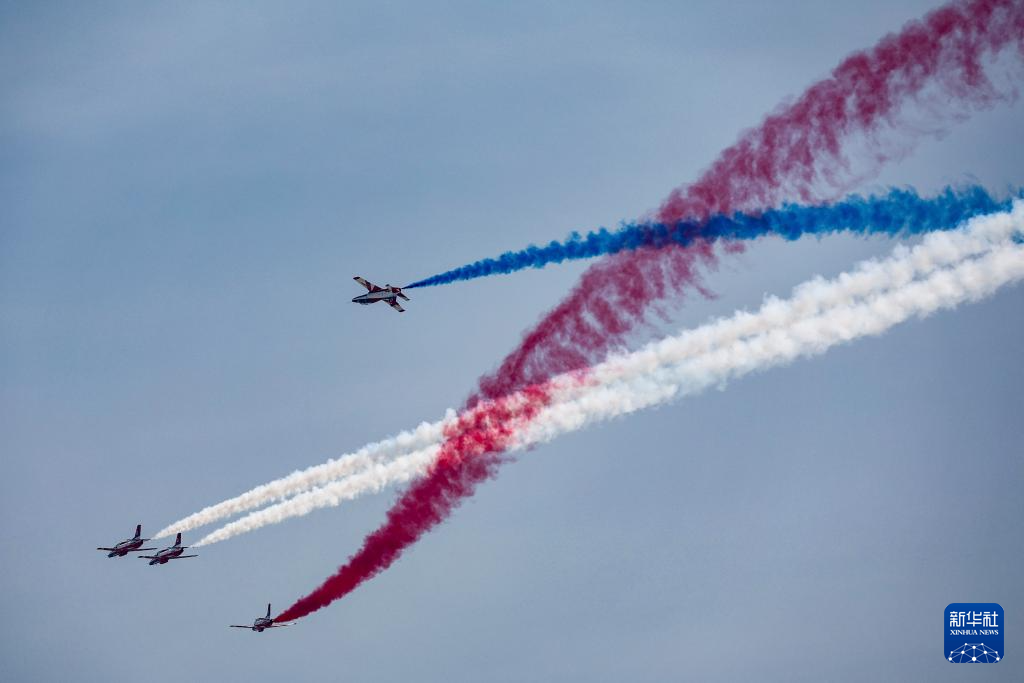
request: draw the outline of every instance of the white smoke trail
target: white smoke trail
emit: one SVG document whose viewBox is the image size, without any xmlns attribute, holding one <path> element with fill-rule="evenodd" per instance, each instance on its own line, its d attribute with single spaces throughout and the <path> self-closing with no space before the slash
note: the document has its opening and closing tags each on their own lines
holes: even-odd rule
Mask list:
<svg viewBox="0 0 1024 683">
<path fill-rule="evenodd" d="M 401 456 L 419 452 L 442 441 L 445 426 L 455 420 L 455 410 L 449 409 L 443 419 L 433 423 L 421 423 L 417 428 L 365 446 L 357 451 L 302 470 L 298 470 L 287 476 L 256 487 L 238 496 L 207 507 L 167 526 L 156 534 L 155 539 L 194 529 L 220 520 L 288 497 L 345 477 L 370 473 L 370 480 L 379 464 Z"/>
<path fill-rule="evenodd" d="M 648 383 L 661 377 L 655 373 L 695 358 L 688 371 L 691 375 L 700 368 L 698 360 L 722 351 L 743 338 L 773 333 L 775 343 L 787 341 L 785 335 L 804 328 L 817 316 L 863 310 L 855 307 L 862 301 L 889 301 L 878 296 L 891 290 L 894 297 L 902 290 L 918 292 L 921 285 L 913 280 L 935 274 L 928 282 L 935 287 L 945 287 L 944 266 L 958 266 L 968 273 L 975 272 L 969 259 L 1003 248 L 1011 236 L 1019 239 L 1024 227 L 1024 201 L 1016 201 L 1011 211 L 974 218 L 963 230 L 931 234 L 912 250 L 899 245 L 888 259 L 867 261 L 829 282 L 819 277 L 796 287 L 790 300 L 769 297 L 757 313 L 738 312 L 732 316 L 648 345 L 635 352 L 614 357 L 592 369 L 585 383 L 566 381 L 563 395 L 549 407 L 548 411 L 568 406 L 580 396 L 593 393 L 597 387 L 629 393 L 628 381 L 634 377 Z M 935 309 L 923 310 L 919 313 L 911 313 L 887 327 L 914 315 L 927 315 Z M 547 422 L 535 419 L 533 429 L 543 429 Z M 850 317 L 849 324 L 867 321 L 871 314 L 866 313 L 863 321 Z M 950 307 L 961 302 L 950 295 Z M 674 390 L 669 383 L 661 385 L 664 391 Z M 812 351 L 804 350 L 796 355 L 812 355 Z M 778 364 L 763 357 L 758 362 Z M 523 435 L 531 444 L 537 439 Z M 866 331 L 854 336 L 876 334 Z M 745 348 L 754 347 L 753 338 Z M 725 382 L 727 376 L 714 381 Z"/>
<path fill-rule="evenodd" d="M 796 321 L 790 329 L 779 329 L 735 342 L 684 361 L 656 367 L 643 375 L 628 371 L 622 373 L 629 379 L 615 379 L 618 369 L 610 368 L 603 382 L 596 382 L 588 389 L 574 391 L 576 398 L 548 406 L 523 432 L 516 446 L 533 445 L 582 428 L 594 422 L 622 415 L 665 402 L 679 396 L 692 394 L 750 373 L 785 364 L 801 357 L 821 354 L 833 346 L 859 338 L 881 334 L 893 326 L 914 317 L 924 317 L 936 311 L 988 296 L 1001 286 L 1024 278 L 1024 246 L 1008 245 L 994 249 L 978 259 L 970 259 L 953 268 L 940 270 L 928 277 L 847 307 L 830 309 L 819 315 Z"/>
<path fill-rule="evenodd" d="M 518 435 L 513 450 L 542 442 L 597 421 L 639 410 L 759 370 L 789 362 L 799 357 L 821 353 L 834 345 L 863 336 L 880 334 L 897 323 L 988 295 L 998 287 L 1024 277 L 1024 247 L 1010 245 L 1006 240 L 1024 229 L 1024 203 L 1016 202 L 1012 211 L 976 218 L 963 230 L 929 235 L 914 249 L 898 246 L 889 259 L 868 261 L 828 282 L 820 277 L 798 286 L 789 300 L 769 298 L 757 313 L 740 312 L 595 366 L 580 382 L 579 376 L 556 378 L 555 399 Z M 212 543 L 352 498 L 416 476 L 427 468 L 438 448 L 434 445 L 356 475 L 316 488 L 232 522 L 204 537 L 197 545 Z"/>
</svg>

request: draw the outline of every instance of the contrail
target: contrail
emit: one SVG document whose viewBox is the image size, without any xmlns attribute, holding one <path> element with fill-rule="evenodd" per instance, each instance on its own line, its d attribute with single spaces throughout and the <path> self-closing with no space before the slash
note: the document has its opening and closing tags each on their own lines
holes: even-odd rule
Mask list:
<svg viewBox="0 0 1024 683">
<path fill-rule="evenodd" d="M 807 235 L 823 235 L 841 230 L 869 234 L 908 235 L 952 228 L 970 217 L 997 211 L 1009 205 L 997 201 L 981 187 L 973 186 L 959 189 L 948 188 L 936 197 L 923 199 L 913 189 L 891 190 L 884 196 L 861 197 L 853 196 L 839 202 L 817 206 L 788 204 L 756 214 L 740 212 L 730 216 L 718 215 L 703 221 L 685 220 L 672 225 L 648 222 L 625 223 L 616 231 L 601 229 L 585 234 L 573 233 L 566 240 L 504 253 L 499 257 L 480 260 L 407 285 L 405 289 L 446 284 L 532 268 L 539 269 L 553 263 L 590 258 L 643 248 L 661 248 L 672 243 L 685 247 L 700 239 L 712 242 L 720 239 L 751 240 L 766 235 L 779 235 L 792 240 Z"/>
<path fill-rule="evenodd" d="M 155 539 L 194 529 L 302 492 L 340 478 L 373 470 L 380 463 L 424 448 L 443 440 L 445 427 L 455 419 L 455 410 L 449 410 L 445 417 L 435 423 L 423 423 L 413 430 L 402 432 L 393 437 L 369 444 L 355 452 L 293 473 L 287 476 L 256 487 L 238 496 L 207 507 L 167 526 L 156 534 Z"/>
<path fill-rule="evenodd" d="M 469 429 L 449 438 L 423 478 L 415 482 L 390 511 L 384 525 L 365 540 L 362 548 L 322 585 L 284 611 L 276 620 L 289 621 L 306 615 L 343 596 L 390 565 L 403 550 L 444 519 L 481 482 L 495 473 L 505 449 L 546 440 L 596 421 L 628 413 L 759 370 L 791 362 L 798 357 L 821 354 L 833 346 L 865 336 L 880 334 L 899 323 L 987 296 L 1001 286 L 1024 278 L 1024 203 L 1016 201 L 1013 211 L 975 219 L 963 234 L 932 234 L 914 251 L 899 247 L 893 257 L 881 265 L 871 262 L 830 282 L 818 279 L 799 287 L 791 301 L 768 300 L 761 311 L 791 323 L 692 357 L 688 356 L 710 333 L 702 328 L 656 344 L 638 353 L 612 359 L 589 372 L 530 388 L 536 397 L 528 396 L 512 404 L 507 397 L 499 401 L 500 416 L 488 416 L 489 404 L 479 404 Z M 756 322 L 747 314 L 711 325 L 758 327 Z M 817 305 L 838 301 L 805 318 L 795 314 L 813 301 Z M 850 293 L 843 288 L 852 281 L 865 292 L 850 302 Z M 913 278 L 914 272 L 929 272 L 926 277 Z M 872 281 L 881 284 L 880 292 L 869 286 Z M 1001 236 L 1003 244 L 991 246 Z M 576 396 L 564 401 L 564 393 Z"/>
<path fill-rule="evenodd" d="M 848 310 L 867 299 L 914 285 L 927 276 L 990 251 L 1011 236 L 1016 227 L 1024 225 L 1024 202 L 1018 201 L 1012 213 L 996 214 L 971 222 L 967 228 L 943 234 L 932 234 L 912 250 L 898 245 L 891 258 L 863 262 L 851 271 L 827 282 L 819 277 L 797 287 L 789 300 L 768 299 L 757 313 L 740 312 L 600 364 L 589 371 L 556 378 L 549 385 L 550 405 L 511 440 L 509 451 L 543 442 L 567 430 L 565 424 L 578 416 L 598 415 L 604 418 L 645 407 L 682 393 L 692 393 L 705 387 L 707 382 L 725 381 L 732 369 L 720 367 L 718 376 L 700 369 L 722 355 L 722 350 L 741 342 L 753 349 L 806 327 L 809 321 L 832 312 Z M 354 498 L 423 475 L 440 450 L 435 446 L 376 465 L 373 470 L 343 478 L 246 516 L 207 535 L 197 545 L 213 543 L 325 507 L 332 507 Z M 482 405 L 474 410 L 485 414 L 491 407 Z M 678 375 L 665 374 L 675 366 Z M 593 408 L 597 403 L 604 412 Z"/>
</svg>

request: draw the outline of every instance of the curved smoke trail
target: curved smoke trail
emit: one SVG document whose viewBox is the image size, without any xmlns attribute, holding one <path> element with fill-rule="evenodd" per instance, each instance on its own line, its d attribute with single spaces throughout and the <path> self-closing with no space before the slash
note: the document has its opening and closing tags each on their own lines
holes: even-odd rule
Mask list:
<svg viewBox="0 0 1024 683">
<path fill-rule="evenodd" d="M 363 547 L 319 587 L 283 611 L 277 621 L 298 619 L 335 601 L 390 565 L 405 548 L 446 517 L 459 501 L 498 467 L 504 450 L 522 443 L 536 443 L 600 420 L 631 412 L 762 369 L 823 352 L 836 345 L 883 332 L 904 321 L 985 297 L 1004 285 L 1024 279 L 1024 245 L 1020 244 L 1024 223 L 1024 202 L 1018 202 L 1012 212 L 978 218 L 963 235 L 942 234 L 930 236 L 916 252 L 900 247 L 889 262 L 871 263 L 830 283 L 818 279 L 799 287 L 793 301 L 768 300 L 760 314 L 738 315 L 710 326 L 757 328 L 756 318 L 789 319 L 789 324 L 692 355 L 692 349 L 704 346 L 715 333 L 703 328 L 654 344 L 641 352 L 612 359 L 586 373 L 576 373 L 492 402 L 482 403 L 464 415 L 423 478 L 413 484 L 389 512 L 386 523 L 364 541 Z M 929 274 L 915 279 L 915 269 Z M 538 396 L 546 403 L 538 410 Z M 575 397 L 564 401 L 565 392 Z"/>
<path fill-rule="evenodd" d="M 1024 55 L 1024 0 L 972 0 L 947 4 L 886 37 L 871 49 L 848 56 L 828 77 L 814 84 L 792 103 L 780 108 L 726 149 L 695 183 L 673 191 L 651 221 L 668 225 L 715 215 L 764 210 L 788 199 L 810 202 L 847 193 L 853 183 L 871 175 L 895 152 L 905 153 L 926 131 L 899 118 L 924 98 L 942 105 L 931 108 L 933 131 L 964 117 L 964 110 L 987 108 L 1005 97 L 986 76 L 985 63 L 1013 49 L 1018 60 Z M 483 377 L 467 406 L 482 398 L 495 398 L 563 372 L 581 369 L 603 359 L 610 349 L 623 346 L 631 332 L 644 323 L 652 304 L 673 298 L 678 301 L 691 288 L 706 294 L 700 283 L 699 269 L 715 265 L 716 256 L 710 244 L 698 240 L 690 246 L 620 252 L 589 267 L 571 293 L 539 322 L 493 372 Z M 857 173 L 851 147 L 863 151 L 868 168 Z M 883 136 L 898 131 L 901 147 L 894 151 Z"/>
<path fill-rule="evenodd" d="M 795 288 L 790 300 L 769 299 L 757 313 L 738 312 L 729 318 L 718 320 L 595 366 L 584 375 L 561 376 L 552 381 L 551 404 L 537 418 L 516 435 L 508 450 L 516 450 L 551 438 L 568 430 L 557 416 L 592 413 L 606 417 L 632 411 L 677 394 L 683 386 L 690 394 L 702 388 L 684 374 L 665 377 L 664 370 L 685 363 L 689 369 L 701 367 L 724 348 L 741 341 L 755 347 L 759 338 L 793 334 L 809 321 L 826 313 L 850 309 L 865 299 L 905 286 L 959 262 L 984 254 L 1012 236 L 1013 231 L 1024 225 L 1024 205 L 1019 201 L 1014 214 L 997 215 L 973 222 L 968 229 L 928 237 L 910 251 L 899 246 L 889 259 L 868 261 L 827 283 L 817 278 Z M 439 445 L 426 449 L 398 457 L 367 472 L 354 474 L 253 513 L 217 529 L 195 544 L 203 546 L 355 498 L 422 475 L 437 456 Z M 715 381 L 724 381 L 732 368 L 721 368 Z M 476 410 L 487 411 L 482 404 Z"/>
</svg>

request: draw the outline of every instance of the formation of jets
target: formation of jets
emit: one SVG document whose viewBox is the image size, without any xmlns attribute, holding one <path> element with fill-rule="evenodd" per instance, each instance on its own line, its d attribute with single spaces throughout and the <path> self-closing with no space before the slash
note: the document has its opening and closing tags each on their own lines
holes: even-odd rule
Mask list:
<svg viewBox="0 0 1024 683">
<path fill-rule="evenodd" d="M 398 302 L 399 298 L 406 301 L 411 300 L 402 291 L 401 287 L 395 287 L 389 284 L 384 287 L 380 287 L 357 275 L 354 280 L 366 288 L 367 292 L 352 299 L 353 303 L 367 305 L 383 301 L 400 313 L 405 311 Z M 154 551 L 155 547 L 142 547 L 150 539 L 142 537 L 142 525 L 138 523 L 133 537 L 121 541 L 110 547 L 97 547 L 97 550 L 106 551 L 108 558 L 124 557 L 131 553 Z M 194 554 L 188 555 L 182 554 L 190 547 L 182 545 L 181 533 L 177 533 L 174 545 L 159 550 L 153 555 L 137 555 L 136 557 L 149 560 L 149 566 L 162 565 L 172 560 L 199 557 Z M 230 625 L 231 628 L 244 628 L 260 633 L 267 629 L 288 626 L 292 624 L 276 624 L 271 616 L 271 604 L 268 602 L 266 615 L 255 619 L 252 625 Z"/>
<path fill-rule="evenodd" d="M 108 558 L 117 557 L 124 557 L 131 552 L 151 551 L 157 548 L 142 548 L 143 543 L 151 539 L 141 537 L 142 525 L 138 524 L 134 537 L 119 542 L 112 547 L 98 547 L 97 550 L 108 551 Z M 197 555 L 182 555 L 183 551 L 189 547 L 181 545 L 181 533 L 178 533 L 174 545 L 161 549 L 154 555 L 140 555 L 139 558 L 150 560 L 149 565 L 165 564 L 170 560 L 197 557 Z"/>
<path fill-rule="evenodd" d="M 98 547 L 97 550 L 108 551 L 107 558 L 118 557 L 124 557 L 130 552 L 146 551 L 155 550 L 155 548 L 142 548 L 143 543 L 151 539 L 141 538 L 141 524 L 137 525 L 134 537 L 119 542 L 112 547 Z"/>
<path fill-rule="evenodd" d="M 155 548 L 146 548 L 142 547 L 145 542 L 152 539 L 141 538 L 142 525 L 138 524 L 134 536 L 119 542 L 111 547 L 97 547 L 97 550 L 108 551 L 107 558 L 120 557 L 125 557 L 128 553 L 155 550 Z M 184 555 L 183 551 L 190 547 L 181 545 L 181 533 L 177 533 L 174 545 L 162 549 L 153 555 L 140 555 L 136 557 L 150 560 L 149 565 L 161 565 L 175 559 L 182 559 L 198 557 L 198 555 Z M 246 628 L 256 632 L 262 632 L 267 629 L 287 626 L 291 624 L 276 624 L 270 616 L 271 606 L 268 602 L 266 616 L 256 618 L 251 626 L 230 625 L 234 628 Z"/>
</svg>

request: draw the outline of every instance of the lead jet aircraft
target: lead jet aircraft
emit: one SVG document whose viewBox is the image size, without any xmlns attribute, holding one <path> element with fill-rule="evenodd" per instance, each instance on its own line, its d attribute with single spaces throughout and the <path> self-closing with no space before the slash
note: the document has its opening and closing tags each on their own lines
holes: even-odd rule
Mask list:
<svg viewBox="0 0 1024 683">
<path fill-rule="evenodd" d="M 108 558 L 117 557 L 124 557 L 130 552 L 146 551 L 155 550 L 155 548 L 145 548 L 141 547 L 145 541 L 151 540 L 145 538 L 141 538 L 141 523 L 136 528 L 135 536 L 131 538 L 118 542 L 114 547 L 98 547 L 97 550 L 109 551 L 107 556 Z"/>
<path fill-rule="evenodd" d="M 402 292 L 401 288 L 395 287 L 388 285 L 382 288 L 371 283 L 361 277 L 357 276 L 352 278 L 362 285 L 368 290 L 367 293 L 353 298 L 351 302 L 366 305 L 375 303 L 379 301 L 385 301 L 398 312 L 404 312 L 404 310 L 397 301 L 398 296 L 404 300 L 409 301 L 410 299 Z"/>
<path fill-rule="evenodd" d="M 266 616 L 256 618 L 251 626 L 247 625 L 231 625 L 228 627 L 237 628 L 245 628 L 257 632 L 262 632 L 266 629 L 271 628 L 290 626 L 292 624 L 275 624 L 273 619 L 270 617 L 271 611 L 271 604 L 268 603 Z"/>
<path fill-rule="evenodd" d="M 141 558 L 150 560 L 149 565 L 165 564 L 170 560 L 196 557 L 199 555 L 182 555 L 182 553 L 188 546 L 181 546 L 181 533 L 177 533 L 175 545 L 160 550 L 153 556 L 138 556 Z"/>
</svg>

